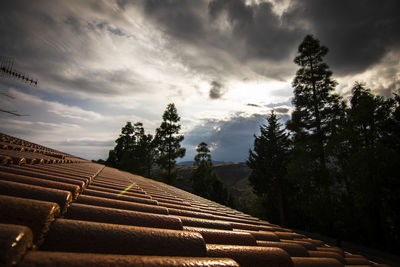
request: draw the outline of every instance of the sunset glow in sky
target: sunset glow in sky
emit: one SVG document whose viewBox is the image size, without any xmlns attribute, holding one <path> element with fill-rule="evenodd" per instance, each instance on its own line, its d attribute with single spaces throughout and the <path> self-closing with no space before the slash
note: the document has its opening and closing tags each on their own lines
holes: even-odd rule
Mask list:
<svg viewBox="0 0 400 267">
<path fill-rule="evenodd" d="M 0 112 L 0 132 L 8 134 L 89 159 L 106 158 L 125 121 L 142 121 L 147 132 L 153 134 L 161 122 L 161 116 L 168 103 L 174 102 L 181 117 L 182 130 L 185 136 L 183 146 L 187 148 L 187 156 L 182 160 L 192 160 L 195 153 L 194 148 L 203 140 L 211 146 L 213 159 L 224 161 L 245 161 L 253 142 L 253 136 L 271 109 L 275 109 L 284 122 L 290 117 L 292 92 L 291 83 L 297 69 L 293 61 L 298 46 L 306 34 L 312 34 L 331 50 L 326 59 L 338 83 L 337 92 L 347 98 L 354 81 L 363 81 L 376 93 L 389 96 L 400 87 L 400 1 L 326 0 L 278 0 L 272 1 L 204 0 L 72 1 L 37 0 L 33 1 L 6 0 L 0 2 L 0 55 L 14 58 L 14 68 L 39 80 L 38 86 L 30 86 L 22 81 L 0 76 L 0 109 L 13 111 L 26 116 L 16 116 Z"/>
</svg>

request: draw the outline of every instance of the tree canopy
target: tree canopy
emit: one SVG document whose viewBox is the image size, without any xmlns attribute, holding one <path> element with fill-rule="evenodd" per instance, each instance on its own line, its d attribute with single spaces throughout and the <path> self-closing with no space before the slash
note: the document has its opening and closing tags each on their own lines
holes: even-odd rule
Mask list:
<svg viewBox="0 0 400 267">
<path fill-rule="evenodd" d="M 255 136 L 254 150 L 250 151 L 247 163 L 252 170 L 249 180 L 256 194 L 263 197 L 263 205 L 269 220 L 282 223 L 282 215 L 279 221 L 274 211 L 278 210 L 280 200 L 285 205 L 286 224 L 291 227 L 324 234 L 374 247 L 395 251 L 400 248 L 400 216 L 396 205 L 399 201 L 400 179 L 398 164 L 400 160 L 400 96 L 396 94 L 386 98 L 376 95 L 362 83 L 356 82 L 353 87 L 348 101 L 343 100 L 335 91 L 336 83 L 328 66 L 323 60 L 329 50 L 320 44 L 319 40 L 308 34 L 301 43 L 294 61 L 299 67 L 293 80 L 294 97 L 292 102 L 295 109 L 283 130 L 272 113 L 268 118 L 268 125 L 261 126 L 261 136 Z M 278 195 L 284 195 L 283 201 Z"/>
<path fill-rule="evenodd" d="M 196 160 L 194 164 L 196 167 L 191 174 L 192 184 L 192 188 L 194 193 L 208 199 L 218 202 L 222 204 L 227 204 L 228 200 L 228 193 L 221 180 L 218 176 L 213 170 L 212 159 L 211 160 L 210 150 L 205 142 L 201 142 L 196 148 L 197 154 L 194 159 Z"/>
<path fill-rule="evenodd" d="M 156 161 L 159 166 L 166 171 L 165 181 L 170 184 L 174 181 L 176 177 L 176 173 L 174 170 L 176 163 L 176 159 L 184 157 L 186 152 L 185 148 L 182 148 L 180 143 L 184 140 L 184 136 L 179 133 L 181 126 L 179 123 L 180 119 L 178 115 L 177 110 L 174 104 L 170 103 L 167 107 L 165 111 L 162 116 L 163 120 L 159 128 L 156 129 L 156 133 L 155 140 L 157 152 L 157 157 Z"/>
<path fill-rule="evenodd" d="M 254 150 L 249 150 L 249 157 L 246 164 L 252 169 L 249 179 L 254 191 L 257 195 L 265 197 L 265 201 L 270 202 L 275 209 L 279 212 L 280 223 L 285 225 L 284 204 L 284 190 L 288 183 L 286 180 L 286 170 L 289 158 L 290 141 L 287 134 L 278 120 L 273 110 L 267 119 L 268 124 L 260 126 L 260 136 L 255 136 L 254 145 Z M 274 212 L 269 211 L 270 214 Z"/>
<path fill-rule="evenodd" d="M 150 134 L 145 134 L 142 122 L 138 122 L 133 125 L 128 121 L 125 126 L 121 129 L 121 133 L 116 141 L 116 145 L 114 149 L 109 151 L 109 156 L 105 163 L 106 165 L 124 170 L 140 175 L 149 176 L 151 175 L 151 168 L 153 163 L 154 151 L 153 136 Z"/>
</svg>

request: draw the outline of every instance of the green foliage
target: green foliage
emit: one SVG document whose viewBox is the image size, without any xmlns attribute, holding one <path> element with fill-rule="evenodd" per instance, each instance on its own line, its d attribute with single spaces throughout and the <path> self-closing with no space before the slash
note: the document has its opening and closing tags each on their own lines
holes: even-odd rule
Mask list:
<svg viewBox="0 0 400 267">
<path fill-rule="evenodd" d="M 151 174 L 151 169 L 153 164 L 153 160 L 155 153 L 154 149 L 153 136 L 150 134 L 145 134 L 142 122 L 138 122 L 134 124 L 134 130 L 133 135 L 134 143 L 132 148 L 131 153 L 127 153 L 127 162 L 123 165 L 127 166 L 127 170 L 128 170 L 137 174 L 149 177 Z M 121 161 L 124 162 L 124 159 Z"/>
<path fill-rule="evenodd" d="M 291 119 L 287 123 L 287 128 L 291 134 L 292 147 L 288 145 L 286 135 L 272 114 L 268 119 L 268 126 L 261 126 L 261 136 L 255 137 L 254 151 L 250 151 L 248 165 L 252 170 L 249 180 L 258 196 L 253 202 L 258 206 L 262 205 L 267 219 L 275 220 L 279 195 L 285 195 L 283 203 L 287 204 L 286 221 L 290 227 L 316 232 L 363 244 L 393 251 L 400 249 L 400 214 L 397 209 L 400 198 L 400 178 L 398 165 L 400 161 L 400 96 L 395 93 L 393 98 L 385 98 L 375 95 L 361 83 L 355 83 L 348 104 L 333 92 L 337 83 L 331 78 L 332 74 L 323 60 L 329 49 L 320 45 L 319 41 L 309 34 L 300 45 L 295 61 L 299 68 L 293 81 L 294 93 L 294 109 Z M 253 209 L 259 213 L 259 208 Z"/>
<path fill-rule="evenodd" d="M 165 179 L 168 184 L 172 184 L 176 178 L 176 173 L 174 170 L 176 163 L 176 158 L 180 158 L 184 157 L 186 151 L 185 148 L 181 148 L 180 144 L 183 140 L 184 136 L 179 134 L 181 127 L 179 123 L 180 119 L 177 112 L 176 106 L 172 103 L 167 106 L 167 107 L 162 117 L 163 120 L 159 128 L 156 129 L 155 141 L 157 152 L 157 157 L 156 161 L 159 166 L 163 169 L 167 171 Z"/>
<path fill-rule="evenodd" d="M 116 161 L 120 163 L 121 162 L 123 157 L 124 157 L 125 152 L 130 151 L 131 151 L 135 141 L 133 136 L 134 130 L 134 128 L 131 122 L 127 122 L 125 126 L 121 129 L 121 133 L 116 141 L 116 145 L 114 149 L 116 158 Z"/>
<path fill-rule="evenodd" d="M 332 156 L 328 148 L 332 139 L 338 130 L 340 123 L 344 116 L 344 103 L 338 95 L 333 93 L 337 83 L 331 78 L 332 74 L 328 66 L 323 60 L 329 50 L 320 44 L 319 40 L 308 34 L 299 46 L 298 54 L 293 61 L 300 66 L 292 83 L 294 90 L 294 97 L 293 102 L 295 109 L 292 114 L 291 120 L 287 122 L 287 128 L 291 131 L 294 145 L 292 159 L 288 165 L 288 178 L 293 182 L 298 193 L 293 197 L 297 206 L 296 210 L 301 210 L 300 215 L 303 219 L 299 221 L 310 222 L 316 227 L 328 224 L 328 228 L 333 227 L 328 223 L 332 221 L 333 212 L 329 211 L 334 197 L 330 193 L 330 189 L 335 183 L 332 167 Z"/>
<path fill-rule="evenodd" d="M 121 129 L 121 133 L 116 141 L 116 145 L 114 149 L 109 151 L 109 156 L 106 162 L 106 165 L 128 171 L 139 175 L 150 176 L 153 163 L 154 153 L 153 135 L 145 134 L 142 122 L 137 122 L 133 126 L 131 122 L 127 122 L 125 126 Z"/>
<path fill-rule="evenodd" d="M 199 153 L 195 156 L 194 161 L 195 159 L 195 165 L 198 166 L 203 165 L 210 166 L 211 168 L 212 164 L 210 150 L 205 142 L 201 142 L 196 149 L 196 151 Z"/>
<path fill-rule="evenodd" d="M 375 246 L 396 242 L 394 229 L 400 230 L 398 226 L 398 217 L 393 216 L 396 208 L 393 204 L 394 200 L 400 200 L 396 191 L 400 185 L 398 171 L 399 153 L 397 149 L 399 140 L 395 133 L 396 126 L 395 107 L 395 100 L 391 98 L 385 100 L 383 97 L 373 95 L 370 90 L 360 83 L 356 83 L 353 88 L 346 119 L 344 122 L 343 131 L 337 144 L 341 159 L 338 164 L 340 177 L 344 188 L 343 198 L 347 201 L 343 203 L 352 215 L 343 217 L 346 225 L 350 225 L 354 214 L 364 219 L 356 226 L 358 238 Z M 347 234 L 355 229 L 348 228 L 343 230 Z M 400 241 L 397 235 L 397 242 Z"/>
<path fill-rule="evenodd" d="M 267 119 L 268 125 L 260 126 L 261 136 L 255 136 L 254 145 L 254 151 L 249 150 L 249 157 L 246 164 L 252 169 L 249 179 L 255 193 L 259 196 L 265 198 L 265 205 L 273 205 L 279 213 L 280 223 L 285 225 L 284 206 L 284 189 L 288 187 L 288 182 L 286 178 L 286 169 L 289 159 L 290 142 L 287 135 L 278 120 L 274 112 L 271 112 Z"/>
<path fill-rule="evenodd" d="M 304 154 L 308 155 L 308 174 L 311 180 L 319 186 L 325 183 L 325 188 L 330 182 L 327 167 L 327 161 L 326 148 L 330 137 L 335 131 L 343 113 L 341 100 L 339 96 L 333 93 L 335 87 L 337 83 L 331 78 L 332 74 L 327 64 L 323 62 L 323 58 L 329 50 L 325 47 L 320 45 L 319 40 L 308 34 L 299 46 L 298 53 L 294 61 L 300 67 L 297 72 L 292 84 L 294 88 L 294 98 L 293 102 L 295 109 L 292 114 L 292 118 L 287 125 L 288 129 L 293 132 L 296 152 L 304 156 Z"/>
<path fill-rule="evenodd" d="M 201 142 L 196 149 L 197 153 L 198 153 L 195 157 L 195 165 L 197 168 L 193 170 L 191 175 L 192 183 L 192 188 L 194 193 L 205 198 L 218 202 L 222 204 L 228 204 L 229 201 L 232 205 L 233 199 L 229 198 L 227 190 L 223 185 L 222 181 L 218 176 L 213 170 L 212 162 L 210 152 L 208 146 L 205 142 Z"/>
</svg>

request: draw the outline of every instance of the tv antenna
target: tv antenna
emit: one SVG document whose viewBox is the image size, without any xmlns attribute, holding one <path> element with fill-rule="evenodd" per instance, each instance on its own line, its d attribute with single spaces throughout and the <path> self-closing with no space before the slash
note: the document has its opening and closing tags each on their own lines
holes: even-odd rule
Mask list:
<svg viewBox="0 0 400 267">
<path fill-rule="evenodd" d="M 10 57 L 2 56 L 0 58 L 0 76 L 10 77 L 13 78 L 21 80 L 31 85 L 37 86 L 38 82 L 38 80 L 33 78 L 28 75 L 14 69 L 14 59 Z"/>
</svg>

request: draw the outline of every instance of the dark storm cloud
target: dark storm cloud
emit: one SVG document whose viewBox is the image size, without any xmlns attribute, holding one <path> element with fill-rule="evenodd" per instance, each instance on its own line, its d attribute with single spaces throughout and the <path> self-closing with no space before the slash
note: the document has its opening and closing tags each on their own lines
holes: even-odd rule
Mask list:
<svg viewBox="0 0 400 267">
<path fill-rule="evenodd" d="M 87 23 L 88 27 L 92 29 L 92 30 L 96 28 L 100 30 L 101 31 L 107 31 L 113 34 L 120 36 L 127 36 L 127 34 L 125 33 L 120 29 L 116 27 L 111 25 L 107 22 L 103 21 L 103 22 L 98 23 L 94 25 L 91 23 Z"/>
<path fill-rule="evenodd" d="M 146 16 L 160 29 L 165 32 L 170 43 L 170 49 L 175 51 L 184 64 L 197 72 L 207 75 L 209 79 L 218 79 L 222 76 L 228 79 L 244 75 L 244 70 L 249 68 L 259 75 L 281 79 L 288 76 L 287 70 L 263 67 L 253 68 L 248 60 L 266 60 L 281 61 L 288 58 L 290 53 L 301 39 L 304 34 L 285 26 L 276 14 L 272 12 L 272 4 L 266 3 L 247 5 L 241 0 L 223 1 L 207 1 L 173 0 L 169 1 L 157 0 L 142 1 Z M 224 22 L 227 16 L 229 21 Z M 228 28 L 225 23 L 230 24 Z"/>
<path fill-rule="evenodd" d="M 179 0 L 171 1 L 152 0 L 144 2 L 146 14 L 170 35 L 185 41 L 198 49 L 198 55 L 205 56 L 200 51 L 208 51 L 209 61 L 220 57 L 213 49 L 222 49 L 241 62 L 245 62 L 251 59 L 279 62 L 292 65 L 292 58 L 299 44 L 306 34 L 313 34 L 325 45 L 330 49 L 327 60 L 336 75 L 346 75 L 362 72 L 377 63 L 392 49 L 399 49 L 400 39 L 400 17 L 397 12 L 400 8 L 400 1 L 395 0 L 379 1 L 356 0 L 352 1 L 342 0 L 335 1 L 325 0 L 301 0 L 291 1 L 290 7 L 280 16 L 273 11 L 273 4 L 269 2 L 253 2 L 249 4 L 242 0 L 213 0 L 208 3 L 208 7 L 204 6 L 205 1 L 197 1 Z M 291 69 L 279 70 L 253 70 L 262 75 L 278 79 L 283 77 L 284 79 L 293 74 Z M 196 70 L 205 69 L 196 60 L 182 53 L 181 56 L 187 60 Z M 211 26 L 218 24 L 218 20 L 226 18 L 231 28 L 217 30 Z M 220 64 L 234 72 L 241 67 L 229 65 L 233 62 L 220 60 Z M 207 61 L 203 56 L 200 62 Z M 239 44 L 244 43 L 243 49 Z"/>
<path fill-rule="evenodd" d="M 213 148 L 212 154 L 213 160 L 234 161 L 245 161 L 248 156 L 248 152 L 253 146 L 254 138 L 254 134 L 258 135 L 260 125 L 265 124 L 266 120 L 267 114 L 254 114 L 249 117 L 239 113 L 227 120 L 212 120 L 214 119 L 203 120 L 203 123 L 197 126 L 185 135 L 184 145 L 196 147 L 201 142 L 206 142 L 209 146 Z M 288 115 L 277 114 L 282 124 L 289 119 Z"/>
<path fill-rule="evenodd" d="M 399 14 L 400 6 L 400 1 L 396 0 L 378 1 L 352 0 L 353 1 L 341 0 L 334 1 L 328 0 L 299 0 L 294 2 L 291 8 L 284 16 L 288 24 L 297 24 L 300 22 L 305 22 L 311 25 L 310 32 L 320 39 L 322 43 L 330 49 L 327 59 L 337 74 L 348 74 L 362 72 L 370 66 L 380 61 L 385 54 L 390 50 L 400 48 L 400 18 Z"/>
<path fill-rule="evenodd" d="M 251 103 L 247 103 L 249 104 L 246 104 L 246 106 L 256 107 L 260 108 L 262 106 L 255 104 Z"/>
<path fill-rule="evenodd" d="M 170 34 L 176 37 L 179 37 L 185 39 L 195 39 L 203 34 L 203 26 L 204 21 L 200 14 L 206 7 L 206 3 L 203 1 L 181 0 L 172 0 L 168 1 L 162 0 L 147 0 L 144 4 L 144 10 L 149 17 L 154 20 Z"/>
<path fill-rule="evenodd" d="M 228 17 L 229 22 L 233 28 L 234 34 L 237 39 L 245 39 L 247 46 L 247 58 L 267 59 L 277 61 L 287 58 L 290 52 L 300 39 L 304 35 L 305 31 L 299 28 L 294 28 L 284 23 L 277 14 L 273 12 L 273 8 L 272 4 L 268 2 L 264 2 L 257 4 L 247 5 L 241 0 L 212 0 L 209 5 L 210 16 L 215 19 L 225 13 Z"/>
<path fill-rule="evenodd" d="M 173 0 L 168 1 L 160 0 L 137 1 L 116 0 L 114 8 L 109 7 L 115 2 L 95 1 L 54 3 L 46 1 L 4 1 L 0 10 L 0 35 L 8 37 L 1 40 L 0 47 L 2 54 L 11 56 L 24 63 L 23 69 L 29 72 L 36 72 L 43 77 L 49 69 L 60 74 L 64 72 L 66 63 L 76 64 L 76 60 L 90 60 L 96 57 L 94 49 L 90 49 L 94 42 L 88 33 L 101 34 L 108 33 L 122 37 L 128 35 L 113 22 L 124 21 L 125 9 L 141 7 L 147 17 L 166 33 L 166 39 L 175 41 L 168 49 L 174 50 L 185 65 L 198 72 L 208 74 L 207 78 L 216 79 L 229 76 L 236 77 L 242 74 L 241 68 L 248 67 L 258 74 L 276 79 L 286 79 L 293 74 L 293 69 L 268 67 L 268 63 L 280 61 L 278 65 L 291 65 L 294 52 L 305 34 L 312 33 L 331 49 L 327 59 L 336 75 L 342 75 L 361 72 L 378 62 L 391 50 L 399 49 L 400 1 L 395 0 L 377 1 L 354 0 L 350 1 L 344 0 L 333 1 L 327 0 L 300 0 L 292 1 L 290 8 L 280 16 L 273 11 L 273 4 L 265 2 L 247 4 L 242 0 L 215 0 L 209 1 Z M 255 67 L 248 61 L 252 59 L 265 61 L 266 67 Z M 105 19 L 98 21 L 88 21 L 87 13 L 99 15 Z M 228 26 L 217 27 L 218 21 L 226 18 Z M 184 51 L 183 43 L 189 45 L 188 52 Z"/>
<path fill-rule="evenodd" d="M 118 5 L 121 10 L 125 10 L 126 7 L 128 3 L 128 0 L 116 0 L 117 5 Z"/>
<path fill-rule="evenodd" d="M 217 99 L 221 98 L 224 93 L 223 89 L 223 85 L 220 82 L 216 81 L 212 81 L 210 85 L 209 97 L 212 99 Z"/>
<path fill-rule="evenodd" d="M 285 114 L 289 112 L 289 109 L 287 108 L 282 107 L 279 107 L 272 109 L 277 113 L 281 114 Z"/>
</svg>

